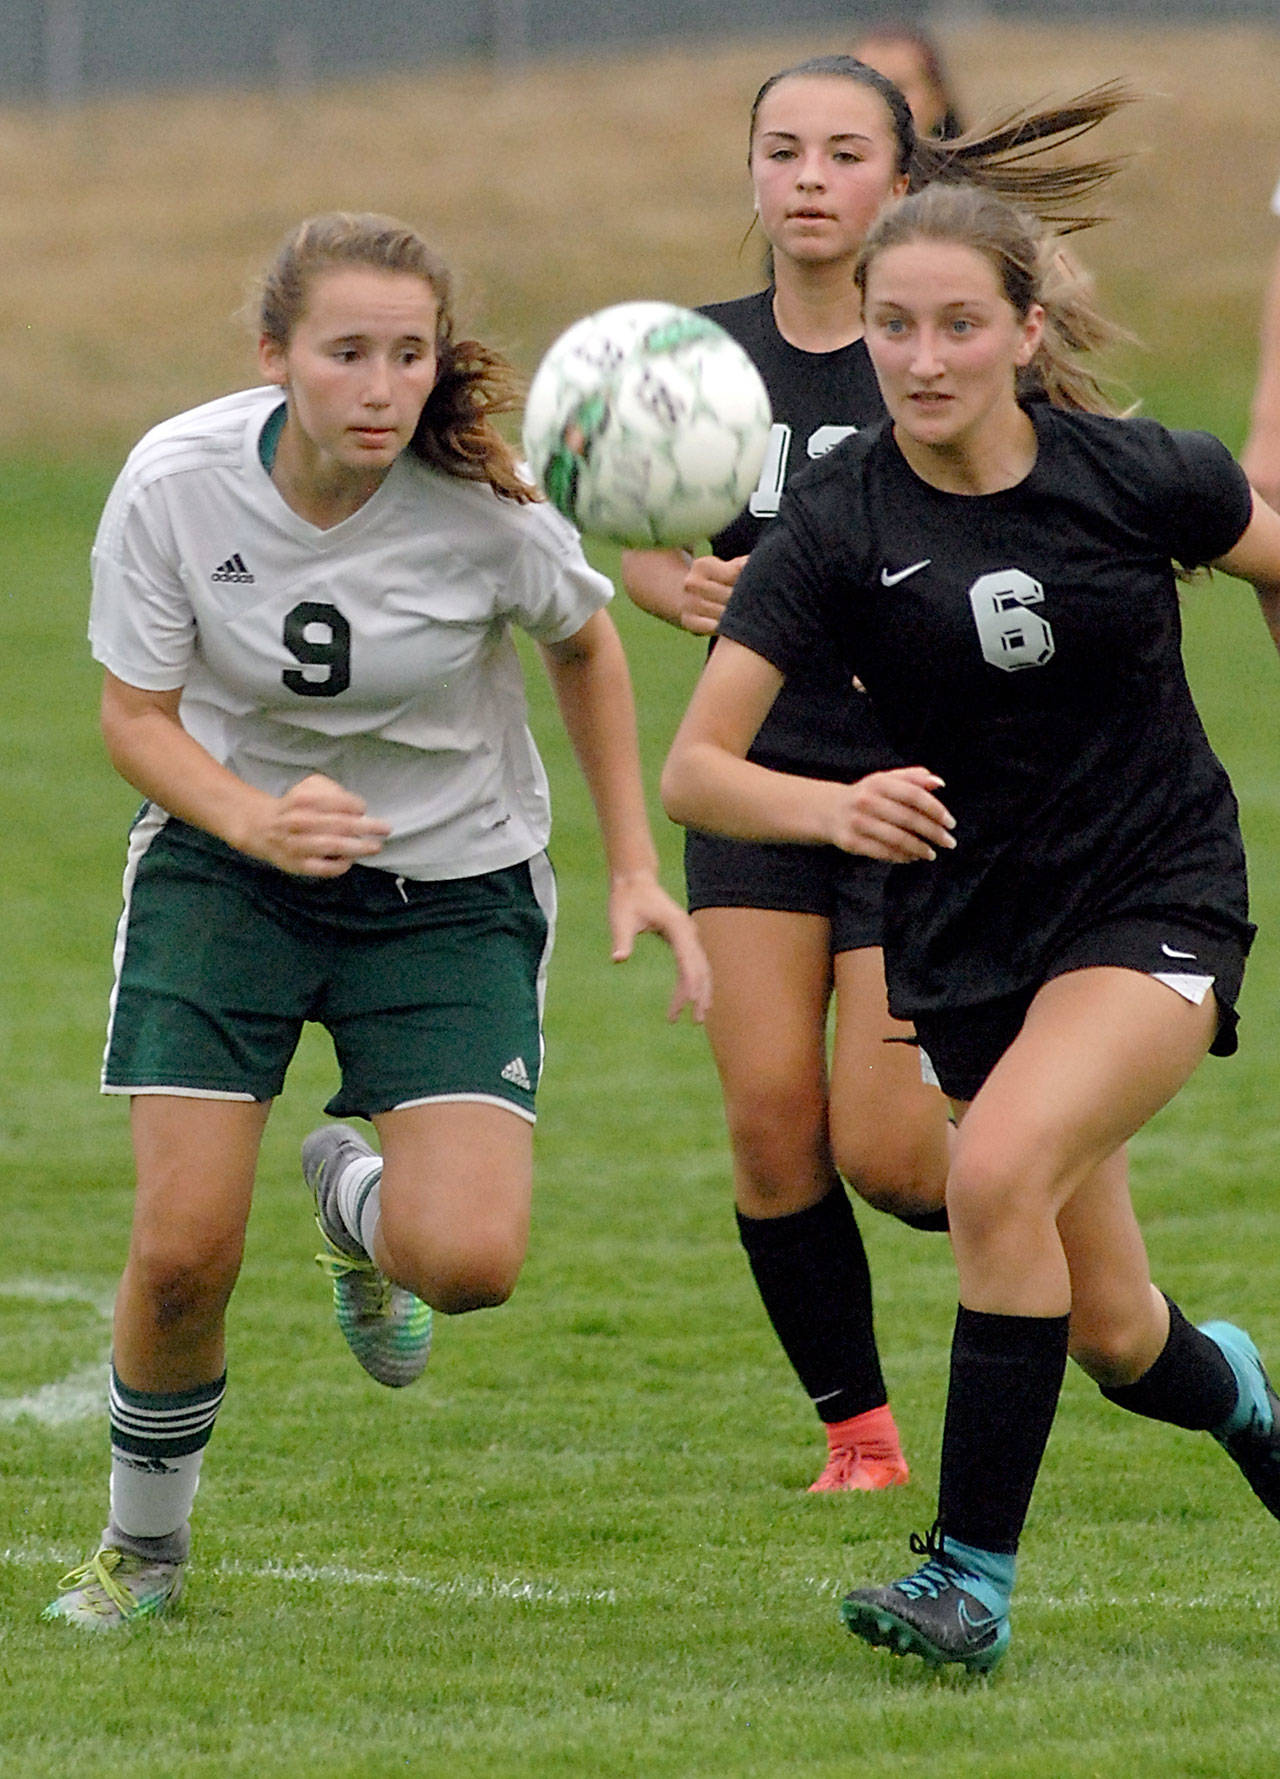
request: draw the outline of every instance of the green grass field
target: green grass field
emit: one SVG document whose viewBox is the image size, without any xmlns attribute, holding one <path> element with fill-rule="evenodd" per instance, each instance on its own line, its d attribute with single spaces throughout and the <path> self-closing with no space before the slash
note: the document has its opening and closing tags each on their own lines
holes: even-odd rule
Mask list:
<svg viewBox="0 0 1280 1779">
<path fill-rule="evenodd" d="M 863 1648 L 840 1629 L 835 1605 L 847 1586 L 900 1569 L 908 1533 L 930 1520 L 954 1286 L 946 1243 L 863 1214 L 876 1275 L 882 1348 L 915 1480 L 888 1498 L 807 1496 L 821 1437 L 764 1324 L 734 1237 L 716 1090 L 701 1034 L 663 1025 L 667 964 L 654 945 L 623 969 L 608 964 L 601 882 L 583 796 L 537 680 L 534 707 L 556 790 L 563 921 L 551 992 L 532 1257 L 509 1307 L 442 1325 L 428 1378 L 404 1396 L 379 1391 L 351 1362 L 331 1321 L 295 1157 L 332 1078 L 324 1042 L 306 1044 L 268 1132 L 244 1273 L 231 1311 L 230 1390 L 205 1470 L 187 1600 L 174 1619 L 99 1640 L 37 1621 L 61 1571 L 85 1556 L 105 1511 L 104 1318 L 126 1241 L 130 1179 L 123 1106 L 94 1092 L 124 829 L 135 798 L 109 771 L 94 732 L 95 673 L 84 646 L 85 552 L 112 466 L 50 469 L 9 461 L 0 476 L 0 630 L 6 848 L 0 883 L 0 1189 L 6 1239 L 0 1298 L 0 1769 L 7 1775 L 362 1775 L 643 1775 L 647 1779 L 876 1773 L 974 1779 L 1072 1779 L 1140 1773 L 1238 1779 L 1277 1772 L 1280 1536 L 1211 1441 L 1124 1418 L 1071 1376 L 1025 1540 L 1012 1655 L 991 1683 L 936 1677 Z M 1278 669 L 1246 591 L 1222 581 L 1187 595 L 1188 650 L 1207 723 L 1241 791 L 1262 933 L 1244 998 L 1242 1054 L 1210 1064 L 1135 1146 L 1136 1185 L 1159 1278 L 1193 1315 L 1238 1314 L 1280 1360 L 1275 1072 L 1280 1029 L 1280 777 L 1275 756 Z M 624 609 L 653 778 L 697 665 L 698 647 Z M 676 835 L 662 830 L 670 883 L 678 882 Z"/>
</svg>

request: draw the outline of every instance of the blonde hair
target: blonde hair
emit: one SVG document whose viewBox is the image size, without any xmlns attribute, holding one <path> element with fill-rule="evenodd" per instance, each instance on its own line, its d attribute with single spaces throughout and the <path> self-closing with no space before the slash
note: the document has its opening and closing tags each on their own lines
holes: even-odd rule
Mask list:
<svg viewBox="0 0 1280 1779">
<path fill-rule="evenodd" d="M 1081 362 L 1081 355 L 1129 337 L 1097 307 L 1089 276 L 1044 225 L 978 185 L 935 183 L 886 207 L 869 230 L 855 265 L 854 280 L 865 301 L 868 274 L 877 257 L 892 247 L 916 241 L 938 241 L 968 247 L 988 260 L 995 270 L 1003 294 L 1021 320 L 1038 303 L 1046 318 L 1042 340 L 1031 363 L 1018 372 L 1017 393 L 1021 398 L 1038 392 L 1060 407 L 1113 415 L 1121 411 L 1092 366 Z"/>
<path fill-rule="evenodd" d="M 439 372 L 409 447 L 424 461 L 447 476 L 486 483 L 501 497 L 525 504 L 540 498 L 519 473 L 515 453 L 494 427 L 492 416 L 519 408 L 522 389 L 515 369 L 500 355 L 473 339 L 454 339 L 451 272 L 441 258 L 410 226 L 380 214 L 335 212 L 309 217 L 288 234 L 261 280 L 255 304 L 261 336 L 284 350 L 303 315 L 316 279 L 329 271 L 352 266 L 416 276 L 430 288 L 437 302 L 436 350 Z"/>
</svg>

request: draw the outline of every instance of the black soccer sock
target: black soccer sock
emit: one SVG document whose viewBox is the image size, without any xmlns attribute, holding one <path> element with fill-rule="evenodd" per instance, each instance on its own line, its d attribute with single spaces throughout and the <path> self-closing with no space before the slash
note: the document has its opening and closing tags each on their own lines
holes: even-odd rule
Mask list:
<svg viewBox="0 0 1280 1779">
<path fill-rule="evenodd" d="M 954 1330 L 942 1452 L 938 1519 L 943 1534 L 990 1552 L 1015 1553 L 1054 1416 L 1066 1366 L 1069 1317 L 1028 1317 L 976 1312 L 959 1306 Z"/>
<path fill-rule="evenodd" d="M 1212 1430 L 1223 1425 L 1235 1409 L 1239 1392 L 1235 1374 L 1220 1346 L 1188 1321 L 1175 1303 L 1166 1296 L 1170 1318 L 1169 1337 L 1159 1356 L 1142 1376 L 1127 1386 L 1100 1387 L 1104 1397 L 1132 1413 L 1192 1430 Z"/>
<path fill-rule="evenodd" d="M 739 1232 L 757 1287 L 780 1343 L 824 1423 L 841 1421 L 886 1404 L 887 1396 L 874 1333 L 870 1271 L 854 1212 L 843 1186 L 836 1185 L 826 1197 L 805 1210 L 769 1220 L 737 1215 Z"/>
</svg>

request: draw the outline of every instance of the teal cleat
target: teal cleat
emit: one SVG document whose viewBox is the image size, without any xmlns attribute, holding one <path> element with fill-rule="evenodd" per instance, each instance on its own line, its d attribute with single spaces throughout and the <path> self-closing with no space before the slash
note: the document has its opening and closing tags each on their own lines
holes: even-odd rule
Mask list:
<svg viewBox="0 0 1280 1779">
<path fill-rule="evenodd" d="M 1216 1321 L 1203 1324 L 1200 1330 L 1220 1347 L 1235 1374 L 1238 1390 L 1237 1408 L 1222 1426 L 1213 1430 L 1213 1435 L 1231 1457 L 1258 1498 L 1273 1516 L 1280 1519 L 1280 1400 L 1273 1389 L 1256 1346 L 1247 1333 L 1229 1322 Z"/>
<path fill-rule="evenodd" d="M 106 1545 L 87 1562 L 65 1576 L 59 1584 L 59 1595 L 41 1614 L 42 1620 L 67 1622 L 84 1629 L 108 1630 L 165 1613 L 181 1596 L 185 1571 L 182 1563 L 161 1563 Z"/>
<path fill-rule="evenodd" d="M 427 1366 L 432 1340 L 432 1311 L 427 1304 L 389 1279 L 346 1230 L 337 1215 L 334 1201 L 339 1178 L 351 1163 L 376 1153 L 352 1127 L 336 1124 L 313 1131 L 302 1144 L 302 1171 L 316 1203 L 316 1221 L 325 1247 L 315 1258 L 332 1283 L 335 1318 L 352 1353 L 368 1374 L 386 1387 L 400 1388 L 414 1381 Z"/>
<path fill-rule="evenodd" d="M 841 1618 L 851 1633 L 896 1655 L 917 1654 L 932 1668 L 956 1662 L 970 1672 L 985 1673 L 996 1667 L 1010 1642 L 1009 1590 L 962 1565 L 958 1552 L 969 1552 L 966 1545 L 947 1549 L 936 1527 L 925 1540 L 912 1533 L 911 1551 L 928 1559 L 911 1575 L 884 1587 L 854 1589 L 841 1604 Z M 1008 1565 L 1011 1586 L 1013 1558 L 995 1558 Z"/>
</svg>

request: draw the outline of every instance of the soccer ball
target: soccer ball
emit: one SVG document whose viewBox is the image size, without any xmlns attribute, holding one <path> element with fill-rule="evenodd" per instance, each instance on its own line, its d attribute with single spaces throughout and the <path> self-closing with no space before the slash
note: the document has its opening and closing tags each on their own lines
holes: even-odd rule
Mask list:
<svg viewBox="0 0 1280 1779">
<path fill-rule="evenodd" d="M 710 318 L 665 302 L 633 302 L 610 307 L 578 321 L 555 341 L 540 364 L 529 391 L 523 427 L 524 451 L 535 479 L 550 501 L 582 530 L 631 546 L 687 546 L 715 534 L 742 510 L 760 475 L 771 424 L 769 400 L 758 372 L 741 347 Z"/>
</svg>

